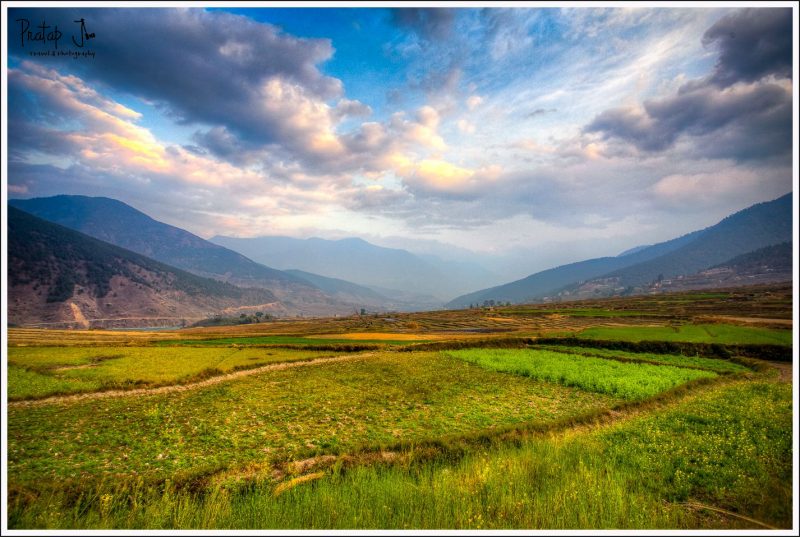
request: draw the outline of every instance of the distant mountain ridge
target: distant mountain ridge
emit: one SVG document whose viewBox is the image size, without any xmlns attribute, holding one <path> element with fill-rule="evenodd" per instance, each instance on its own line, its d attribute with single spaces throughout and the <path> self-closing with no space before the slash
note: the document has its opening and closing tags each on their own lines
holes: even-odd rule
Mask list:
<svg viewBox="0 0 800 537">
<path fill-rule="evenodd" d="M 186 319 L 198 318 L 243 306 L 258 306 L 267 311 L 280 307 L 275 296 L 266 289 L 243 289 L 230 284 L 192 274 L 56 224 L 41 219 L 13 207 L 8 207 L 9 322 L 16 324 L 71 323 L 86 327 L 97 321 L 103 321 L 106 326 L 144 326 L 166 322 L 177 324 Z"/>
<path fill-rule="evenodd" d="M 541 297 L 574 283 L 592 278 L 602 274 L 654 258 L 678 249 L 696 239 L 704 231 L 695 231 L 672 240 L 645 247 L 640 247 L 613 257 L 603 257 L 568 264 L 538 272 L 520 280 L 499 286 L 474 292 L 458 297 L 447 304 L 446 307 L 453 308 L 465 307 L 471 304 L 481 304 L 486 300 L 517 302 Z"/>
<path fill-rule="evenodd" d="M 447 308 L 460 308 L 490 300 L 516 303 L 540 299 L 557 294 L 570 295 L 580 288 L 597 280 L 595 291 L 611 293 L 632 289 L 658 279 L 693 273 L 743 254 L 768 246 L 792 240 L 792 195 L 789 193 L 773 201 L 756 204 L 725 218 L 715 225 L 663 243 L 631 249 L 615 257 L 598 258 L 549 269 L 510 283 L 460 296 L 448 303 Z"/>
<path fill-rule="evenodd" d="M 296 269 L 338 279 L 342 279 L 373 288 L 378 287 L 401 291 L 413 290 L 419 293 L 440 297 L 440 306 L 447 297 L 491 280 L 494 275 L 474 264 L 442 261 L 434 256 L 418 256 L 406 250 L 377 246 L 359 238 L 351 238 L 332 240 L 317 238 L 299 239 L 280 236 L 266 236 L 250 238 L 216 236 L 209 239 L 214 243 L 227 247 L 259 262 L 285 270 Z"/>
<path fill-rule="evenodd" d="M 688 242 L 680 248 L 652 259 L 605 274 L 603 278 L 617 278 L 620 286 L 637 286 L 645 284 L 661 276 L 666 278 L 684 274 L 691 274 L 743 254 L 768 246 L 792 240 L 792 196 L 788 194 L 772 201 L 756 204 L 723 219 L 717 224 L 706 229 L 693 240 Z"/>
</svg>

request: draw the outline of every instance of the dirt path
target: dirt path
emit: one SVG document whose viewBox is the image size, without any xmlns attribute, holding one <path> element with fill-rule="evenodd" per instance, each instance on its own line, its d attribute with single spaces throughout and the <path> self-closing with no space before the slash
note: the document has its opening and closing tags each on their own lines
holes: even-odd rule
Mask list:
<svg viewBox="0 0 800 537">
<path fill-rule="evenodd" d="M 790 383 L 793 381 L 793 364 L 790 362 L 781 362 L 769 361 L 768 363 L 780 371 L 780 381 Z"/>
<path fill-rule="evenodd" d="M 153 395 L 187 391 L 209 386 L 238 378 L 267 372 L 314 365 L 325 363 L 342 362 L 373 356 L 375 352 L 369 353 L 348 354 L 343 356 L 326 358 L 318 358 L 306 361 L 284 362 L 266 365 L 261 367 L 239 371 L 214 377 L 194 383 L 169 385 L 150 388 L 142 388 L 127 390 L 115 390 L 74 394 L 70 395 L 53 396 L 36 400 L 14 401 L 8 402 L 8 408 L 37 407 L 51 404 L 68 403 L 117 397 L 125 397 L 141 395 Z"/>
</svg>

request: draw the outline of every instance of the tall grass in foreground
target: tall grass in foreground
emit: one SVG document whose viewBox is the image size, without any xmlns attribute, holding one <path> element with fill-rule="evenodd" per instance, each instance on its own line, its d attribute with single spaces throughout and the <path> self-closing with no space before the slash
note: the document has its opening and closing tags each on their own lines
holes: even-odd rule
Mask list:
<svg viewBox="0 0 800 537">
<path fill-rule="evenodd" d="M 575 431 L 524 440 L 518 445 L 498 445 L 475 451 L 459 460 L 415 461 L 413 455 L 400 465 L 374 465 L 345 469 L 335 466 L 318 479 L 300 484 L 277 496 L 271 483 L 230 490 L 219 487 L 197 494 L 186 491 L 148 489 L 134 485 L 111 486 L 89 492 L 74 502 L 56 494 L 30 503 L 18 497 L 9 504 L 9 526 L 15 528 L 390 528 L 718 528 L 759 527 L 741 519 L 688 509 L 681 503 L 692 499 L 780 527 L 792 526 L 792 394 L 790 384 L 740 381 L 694 396 L 673 407 L 593 431 Z"/>
<path fill-rule="evenodd" d="M 468 349 L 466 350 L 447 351 L 448 355 L 476 364 L 491 370 L 508 372 L 600 393 L 610 394 L 629 400 L 637 400 L 652 396 L 689 381 L 701 378 L 711 378 L 717 376 L 713 372 L 662 365 L 654 365 L 642 363 L 628 363 L 600 358 L 543 350 L 489 349 Z"/>
</svg>

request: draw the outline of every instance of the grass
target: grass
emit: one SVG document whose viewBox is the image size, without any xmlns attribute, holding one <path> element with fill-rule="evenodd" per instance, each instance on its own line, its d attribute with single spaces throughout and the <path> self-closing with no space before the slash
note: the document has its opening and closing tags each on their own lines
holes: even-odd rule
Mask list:
<svg viewBox="0 0 800 537">
<path fill-rule="evenodd" d="M 596 392 L 609 394 L 629 400 L 636 400 L 646 398 L 692 380 L 717 376 L 712 372 L 659 365 L 627 363 L 599 358 L 542 350 L 490 349 L 470 349 L 466 350 L 447 351 L 448 355 L 473 363 L 494 371 L 502 371 L 562 384 Z"/>
<path fill-rule="evenodd" d="M 554 305 L 428 312 L 287 321 L 163 332 L 60 331 L 13 328 L 9 331 L 9 393 L 12 398 L 177 383 L 239 368 L 341 353 L 273 345 L 338 345 L 430 342 L 419 346 L 402 345 L 307 367 L 268 371 L 179 392 L 9 406 L 7 425 L 8 525 L 13 528 L 288 529 L 753 529 L 759 526 L 735 516 L 688 507 L 684 502 L 700 503 L 787 529 L 792 524 L 792 388 L 761 369 L 741 376 L 738 364 L 706 357 L 656 354 L 678 344 L 639 343 L 623 350 L 559 347 L 558 351 L 476 348 L 482 345 L 525 344 L 520 339 L 555 332 L 613 339 L 691 341 L 726 344 L 731 352 L 745 352 L 735 345 L 780 343 L 790 352 L 791 331 L 712 324 L 654 327 L 635 326 L 659 323 L 657 315 L 688 323 L 711 316 L 791 319 L 792 289 L 787 286 L 716 293 L 630 297 Z M 668 352 L 700 353 L 700 346 L 683 343 Z M 623 340 L 595 344 L 625 346 Z"/>
<path fill-rule="evenodd" d="M 165 346 L 228 346 L 232 344 L 243 345 L 315 345 L 338 344 L 370 344 L 405 345 L 427 341 L 423 339 L 385 339 L 381 338 L 367 339 L 310 337 L 277 335 L 275 336 L 241 337 L 207 339 L 190 339 L 158 341 L 154 345 Z"/>
<path fill-rule="evenodd" d="M 644 353 L 598 348 L 544 345 L 538 348 L 559 352 L 613 359 L 638 361 L 656 364 L 672 365 L 678 367 L 702 369 L 722 373 L 734 373 L 750 371 L 747 367 L 731 361 L 697 356 L 689 356 L 674 354 L 662 354 Z"/>
<path fill-rule="evenodd" d="M 501 314 L 510 315 L 561 315 L 573 317 L 607 318 L 622 317 L 662 317 L 665 315 L 655 312 L 651 312 L 632 310 L 615 310 L 596 308 L 576 308 L 548 309 L 517 307 L 500 309 Z"/>
<path fill-rule="evenodd" d="M 691 500 L 713 505 L 785 529 L 792 524 L 792 387 L 763 381 L 742 381 L 710 389 L 658 411 L 597 429 L 536 436 L 515 445 L 495 445 L 473 451 L 458 459 L 415 460 L 413 453 L 401 463 L 350 467 L 336 465 L 319 478 L 300 482 L 277 496 L 271 482 L 243 488 L 216 487 L 199 494 L 173 488 L 157 490 L 136 483 L 108 484 L 88 491 L 76 501 L 60 492 L 31 505 L 16 496 L 9 503 L 9 526 L 47 528 L 204 528 L 227 529 L 261 528 L 304 529 L 521 529 L 724 529 L 761 528 L 744 520 L 686 508 L 682 502 Z"/>
<path fill-rule="evenodd" d="M 438 353 L 384 354 L 336 363 L 323 363 L 310 367 L 275 371 L 244 377 L 210 387 L 164 395 L 128 397 L 26 408 L 8 407 L 8 462 L 10 485 L 38 491 L 43 486 L 79 486 L 104 479 L 134 479 L 186 481 L 218 471 L 239 468 L 255 462 L 263 464 L 303 458 L 322 453 L 333 453 L 439 439 L 531 423 L 549 423 L 610 408 L 621 401 L 615 397 L 493 372 Z"/>
<path fill-rule="evenodd" d="M 792 346 L 792 330 L 786 330 L 719 324 L 699 324 L 697 325 L 684 325 L 669 327 L 595 327 L 587 328 L 578 333 L 578 337 L 593 339 L 599 339 L 637 341 L 648 340 L 686 342 L 702 342 L 728 344 L 775 344 L 787 346 Z"/>
<path fill-rule="evenodd" d="M 791 526 L 792 510 L 792 386 L 788 383 L 761 382 L 736 383 L 730 387 L 703 395 L 695 403 L 655 416 L 643 416 L 632 426 L 614 428 L 604 435 L 608 455 L 627 468 L 636 469 L 651 489 L 658 489 L 667 501 L 680 502 L 693 499 L 785 527 Z"/>
<path fill-rule="evenodd" d="M 285 349 L 177 348 L 131 347 L 10 347 L 8 356 L 9 364 L 8 400 L 39 398 L 51 395 L 185 383 L 203 377 L 218 375 L 238 369 L 252 368 L 272 363 L 305 360 L 332 355 L 324 352 Z"/>
</svg>

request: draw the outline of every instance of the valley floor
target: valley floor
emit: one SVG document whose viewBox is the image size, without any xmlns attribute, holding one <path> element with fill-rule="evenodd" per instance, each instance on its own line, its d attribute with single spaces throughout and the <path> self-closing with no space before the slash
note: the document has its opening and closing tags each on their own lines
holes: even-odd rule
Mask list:
<svg viewBox="0 0 800 537">
<path fill-rule="evenodd" d="M 755 529 L 792 527 L 793 332 L 768 321 L 792 316 L 781 290 L 755 289 L 746 300 L 724 294 L 662 296 L 658 306 L 645 298 L 574 305 L 424 313 L 394 318 L 352 318 L 146 333 L 10 330 L 8 354 L 8 526 L 15 529 L 175 528 L 576 529 L 582 528 Z M 513 331 L 458 333 L 455 327 L 483 329 L 495 318 L 512 319 Z M 709 313 L 766 320 L 762 325 L 709 322 Z"/>
</svg>

